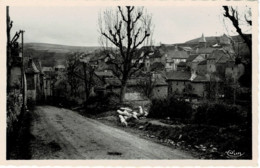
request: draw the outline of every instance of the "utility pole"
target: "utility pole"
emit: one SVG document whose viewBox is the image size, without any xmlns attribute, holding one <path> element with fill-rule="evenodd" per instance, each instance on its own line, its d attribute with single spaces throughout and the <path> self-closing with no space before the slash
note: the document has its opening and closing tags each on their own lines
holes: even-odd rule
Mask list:
<svg viewBox="0 0 260 168">
<path fill-rule="evenodd" d="M 25 98 L 26 90 L 25 76 L 24 61 L 24 32 L 25 32 L 24 30 L 20 30 L 21 36 L 21 46 L 22 60 L 21 59 L 22 64 L 21 68 L 22 72 L 22 83 L 23 89 L 22 87 L 23 91 L 23 98 L 22 111 L 23 113 L 26 109 L 26 100 L 25 102 L 26 96 Z"/>
<path fill-rule="evenodd" d="M 10 84 L 11 68 L 11 48 L 10 43 L 11 45 L 10 38 L 10 33 L 12 25 L 12 21 L 10 21 L 9 10 L 9 6 L 7 6 L 6 9 L 6 21 L 7 37 L 7 62 L 6 61 L 7 65 L 6 63 L 7 69 L 7 90 L 8 92 L 10 88 Z"/>
</svg>

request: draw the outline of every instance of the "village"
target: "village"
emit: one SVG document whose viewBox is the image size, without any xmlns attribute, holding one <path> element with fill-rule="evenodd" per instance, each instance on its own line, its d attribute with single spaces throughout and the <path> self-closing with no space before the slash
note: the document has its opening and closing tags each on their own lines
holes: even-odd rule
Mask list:
<svg viewBox="0 0 260 168">
<path fill-rule="evenodd" d="M 39 115 L 48 108 L 55 108 L 66 111 L 73 118 L 68 109 L 75 111 L 80 115 L 90 118 L 124 131 L 146 136 L 154 141 L 186 151 L 193 151 L 194 155 L 202 159 L 230 159 L 225 153 L 229 150 L 241 150 L 245 153 L 244 158 L 251 158 L 249 146 L 251 142 L 250 130 L 251 102 L 251 73 L 248 69 L 248 62 L 251 62 L 251 49 L 247 47 L 246 39 L 252 39 L 251 34 L 229 36 L 225 34 L 218 36 L 205 36 L 203 32 L 194 39 L 181 43 L 150 45 L 141 46 L 134 51 L 129 63 L 125 63 L 125 57 L 121 57 L 123 51 L 128 49 L 112 47 L 101 47 L 88 51 L 72 51 L 61 54 L 62 61 L 49 60 L 45 57 L 39 57 L 39 52 L 46 52 L 35 47 L 31 44 L 24 42 L 23 38 L 27 32 L 18 31 L 12 39 L 10 33 L 12 25 L 7 6 L 7 77 L 7 134 L 9 139 L 13 139 L 20 130 L 16 128 L 20 124 L 26 124 L 25 120 L 21 122 L 21 116 L 25 116 L 34 111 Z M 108 155 L 123 155 L 122 152 L 108 152 Z M 13 151 L 12 146 L 15 142 L 10 141 L 9 150 Z M 53 153 L 63 150 L 61 146 L 57 149 Z M 97 154 L 94 158 L 104 158 Z M 207 136 L 198 140 L 197 136 L 203 137 L 203 135 Z M 128 72 L 123 68 L 131 67 Z M 14 156 L 10 152 L 9 159 Z M 182 158 L 190 158 L 189 154 Z M 63 116 L 55 112 L 49 112 L 58 115 Z M 57 155 L 51 155 L 54 159 Z M 241 147 L 242 142 L 246 145 Z"/>
</svg>

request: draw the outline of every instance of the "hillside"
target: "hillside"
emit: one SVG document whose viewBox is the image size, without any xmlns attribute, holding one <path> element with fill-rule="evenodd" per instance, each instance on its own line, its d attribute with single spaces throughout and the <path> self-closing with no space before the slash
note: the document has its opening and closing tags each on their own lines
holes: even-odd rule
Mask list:
<svg viewBox="0 0 260 168">
<path fill-rule="evenodd" d="M 25 57 L 29 57 L 40 60 L 42 64 L 42 66 L 53 66 L 59 64 L 65 64 L 66 58 L 70 53 L 75 52 L 83 52 L 87 53 L 92 52 L 101 48 L 99 47 L 77 46 L 71 46 L 54 44 L 42 43 L 25 43 L 24 46 L 24 51 Z"/>
<path fill-rule="evenodd" d="M 205 38 L 208 43 L 217 43 L 219 37 L 220 39 L 220 36 L 208 36 L 208 37 L 206 36 Z M 243 40 L 240 35 L 235 35 L 237 36 L 229 36 L 236 42 L 243 42 Z M 196 44 L 200 41 L 198 40 L 202 37 L 199 37 L 185 42 L 187 44 L 191 44 L 196 43 Z M 251 36 L 251 34 L 244 34 L 247 36 Z"/>
</svg>

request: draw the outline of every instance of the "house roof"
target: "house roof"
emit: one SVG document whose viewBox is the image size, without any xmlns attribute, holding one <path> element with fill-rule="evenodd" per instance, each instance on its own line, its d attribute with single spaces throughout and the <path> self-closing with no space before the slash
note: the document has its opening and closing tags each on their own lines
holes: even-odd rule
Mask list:
<svg viewBox="0 0 260 168">
<path fill-rule="evenodd" d="M 198 55 L 199 54 L 193 54 L 191 55 L 190 55 L 186 61 L 188 62 L 192 62 Z"/>
<path fill-rule="evenodd" d="M 210 54 L 210 55 L 207 59 L 213 59 L 217 62 L 215 63 L 226 63 L 228 61 L 234 61 L 234 59 L 232 55 L 231 55 L 226 51 L 222 49 L 218 49 L 220 50 L 216 50 Z"/>
<path fill-rule="evenodd" d="M 190 72 L 186 71 L 171 71 L 166 74 L 166 79 L 169 80 L 176 80 L 180 81 L 178 80 L 183 81 L 190 80 L 191 74 Z"/>
<path fill-rule="evenodd" d="M 194 82 L 209 82 L 210 81 L 206 76 L 198 75 L 191 81 Z"/>
<path fill-rule="evenodd" d="M 204 48 L 198 48 L 197 52 L 196 50 L 197 54 L 210 54 L 215 50 L 217 49 L 215 48 L 208 47 Z"/>
<path fill-rule="evenodd" d="M 204 60 L 202 61 L 197 65 L 206 65 L 207 64 L 207 60 Z"/>
<path fill-rule="evenodd" d="M 121 86 L 121 81 L 117 78 L 106 78 L 105 81 L 105 83 L 111 85 L 109 86 L 113 86 L 117 87 Z M 139 84 L 140 82 L 145 81 L 146 81 L 147 78 L 131 78 L 133 79 L 128 79 L 127 84 L 127 86 L 135 86 Z"/>
<path fill-rule="evenodd" d="M 154 62 L 156 63 L 151 64 L 150 69 L 152 71 L 163 71 L 165 67 L 163 63 L 159 62 Z"/>
<path fill-rule="evenodd" d="M 155 80 L 155 85 L 158 86 L 164 86 L 169 84 L 165 81 L 166 80 L 162 78 L 162 79 Z"/>
<path fill-rule="evenodd" d="M 166 81 L 166 78 L 163 73 L 155 73 L 157 74 L 154 78 L 153 77 L 155 86 L 163 86 L 168 85 Z"/>
<path fill-rule="evenodd" d="M 167 58 L 174 59 L 188 59 L 189 57 L 188 53 L 185 51 L 178 51 L 174 50 L 170 50 L 165 54 L 167 54 Z"/>
<path fill-rule="evenodd" d="M 27 66 L 25 66 L 25 72 L 28 73 L 39 73 L 40 71 L 39 70 L 32 59 L 29 59 L 27 63 Z"/>
</svg>

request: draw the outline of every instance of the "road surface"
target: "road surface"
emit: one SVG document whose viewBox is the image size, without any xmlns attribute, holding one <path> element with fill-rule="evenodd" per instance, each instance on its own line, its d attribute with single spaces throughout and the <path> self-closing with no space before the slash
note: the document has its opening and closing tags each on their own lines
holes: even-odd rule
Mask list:
<svg viewBox="0 0 260 168">
<path fill-rule="evenodd" d="M 50 106 L 39 106 L 32 112 L 33 120 L 32 118 L 31 132 L 33 139 L 30 146 L 32 159 L 118 159 L 122 160 L 129 159 L 193 159 L 190 155 L 185 152 L 155 143 L 141 138 L 122 130 L 105 125 L 98 121 L 84 117 L 73 111 L 61 108 Z"/>
</svg>

